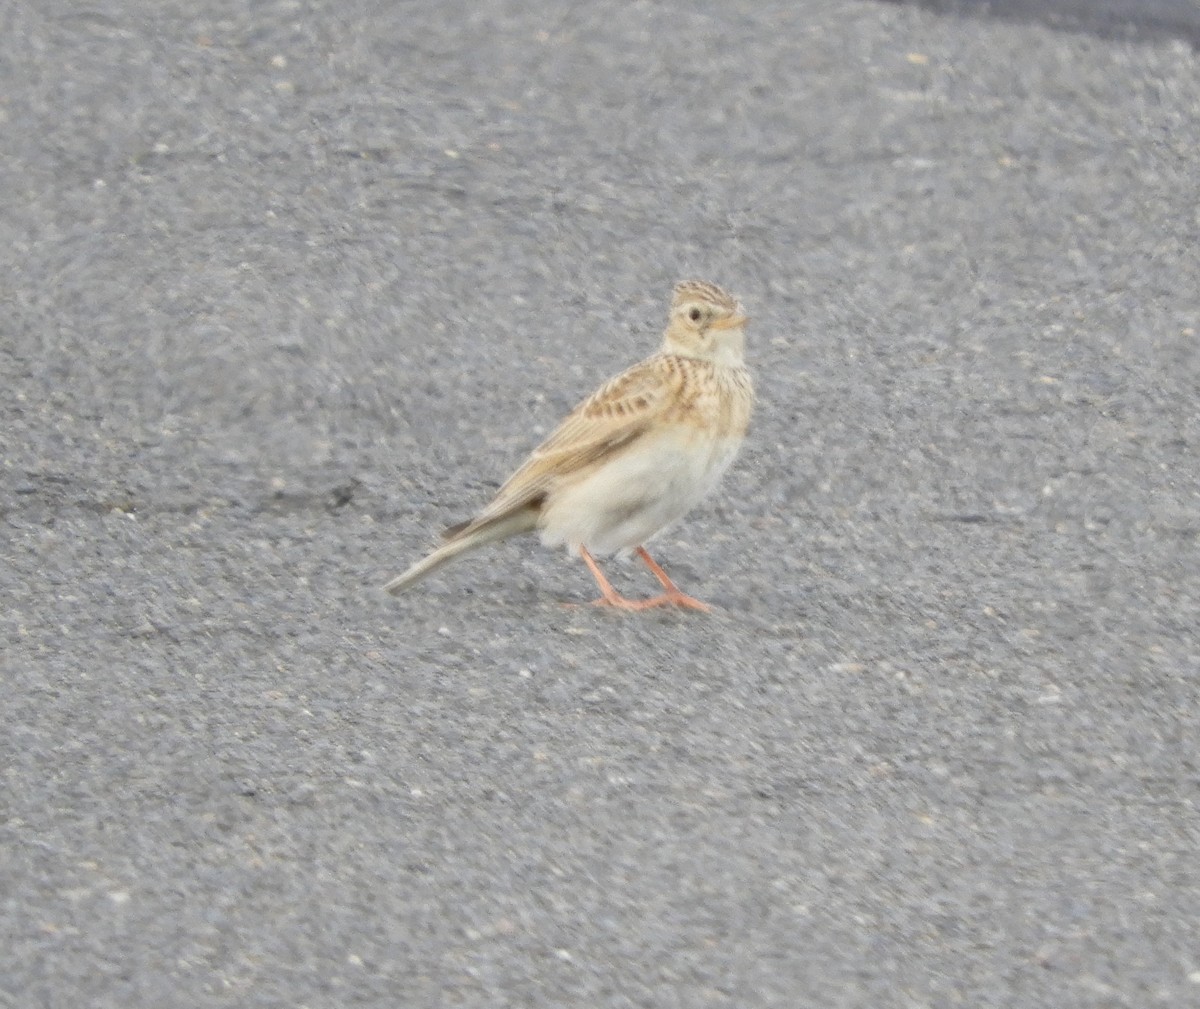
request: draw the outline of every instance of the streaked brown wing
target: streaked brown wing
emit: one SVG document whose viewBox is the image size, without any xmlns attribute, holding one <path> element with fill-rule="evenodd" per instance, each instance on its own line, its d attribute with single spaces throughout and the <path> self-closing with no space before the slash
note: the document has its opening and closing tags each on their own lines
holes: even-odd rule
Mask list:
<svg viewBox="0 0 1200 1009">
<path fill-rule="evenodd" d="M 506 482 L 491 502 L 470 522 L 447 530 L 444 536 L 455 537 L 539 502 L 560 478 L 597 462 L 639 437 L 670 406 L 673 371 L 663 367 L 662 355 L 656 355 L 632 367 L 609 381 L 574 409 Z"/>
</svg>

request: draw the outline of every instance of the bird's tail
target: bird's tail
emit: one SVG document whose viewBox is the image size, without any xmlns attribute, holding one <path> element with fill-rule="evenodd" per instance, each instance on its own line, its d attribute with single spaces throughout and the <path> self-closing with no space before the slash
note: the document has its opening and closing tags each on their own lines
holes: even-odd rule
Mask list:
<svg viewBox="0 0 1200 1009">
<path fill-rule="evenodd" d="M 490 543 L 536 528 L 537 509 L 523 509 L 489 521 L 477 527 L 469 525 L 459 530 L 451 530 L 448 541 L 385 585 L 383 589 L 396 596 L 406 590 L 431 573 L 460 555 Z"/>
</svg>

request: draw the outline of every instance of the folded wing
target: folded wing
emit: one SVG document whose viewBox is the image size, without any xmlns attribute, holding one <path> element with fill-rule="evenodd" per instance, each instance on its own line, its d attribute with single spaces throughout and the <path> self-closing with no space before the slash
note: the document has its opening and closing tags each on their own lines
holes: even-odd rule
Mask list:
<svg viewBox="0 0 1200 1009">
<path fill-rule="evenodd" d="M 493 500 L 471 521 L 447 529 L 443 535 L 448 541 L 473 534 L 492 524 L 508 520 L 518 511 L 539 509 L 558 481 L 598 463 L 642 436 L 666 410 L 671 400 L 669 382 L 673 370 L 663 368 L 661 358 L 656 356 L 639 363 L 612 379 L 574 409 L 501 488 Z"/>
</svg>

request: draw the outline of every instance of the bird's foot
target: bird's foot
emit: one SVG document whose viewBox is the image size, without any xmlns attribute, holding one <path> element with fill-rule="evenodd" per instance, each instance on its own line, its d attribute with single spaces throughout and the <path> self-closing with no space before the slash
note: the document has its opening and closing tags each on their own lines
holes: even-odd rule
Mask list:
<svg viewBox="0 0 1200 1009">
<path fill-rule="evenodd" d="M 647 564 L 663 586 L 664 592 L 659 596 L 643 600 L 630 600 L 620 595 L 603 574 L 587 549 L 581 546 L 579 550 L 580 555 L 591 571 L 602 593 L 601 597 L 593 601 L 593 606 L 606 606 L 631 611 L 638 611 L 670 605 L 707 612 L 712 612 L 710 606 L 681 592 L 643 548 L 639 546 L 637 552 Z"/>
<path fill-rule="evenodd" d="M 712 606 L 681 592 L 665 592 L 658 596 L 643 600 L 630 600 L 614 593 L 612 596 L 605 595 L 593 601 L 593 606 L 608 606 L 629 611 L 639 611 L 666 606 L 674 606 L 706 612 L 712 612 Z"/>
</svg>

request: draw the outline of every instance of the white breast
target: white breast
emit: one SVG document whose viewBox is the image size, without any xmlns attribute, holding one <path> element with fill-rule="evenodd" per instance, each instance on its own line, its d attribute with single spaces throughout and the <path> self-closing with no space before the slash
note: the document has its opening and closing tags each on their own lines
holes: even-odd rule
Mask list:
<svg viewBox="0 0 1200 1009">
<path fill-rule="evenodd" d="M 742 437 L 713 438 L 700 433 L 695 427 L 672 427 L 652 435 L 646 435 L 580 479 L 553 491 L 541 514 L 542 541 L 549 545 L 585 546 L 589 551 L 602 555 L 638 547 L 686 514 L 715 487 L 740 448 Z"/>
</svg>

